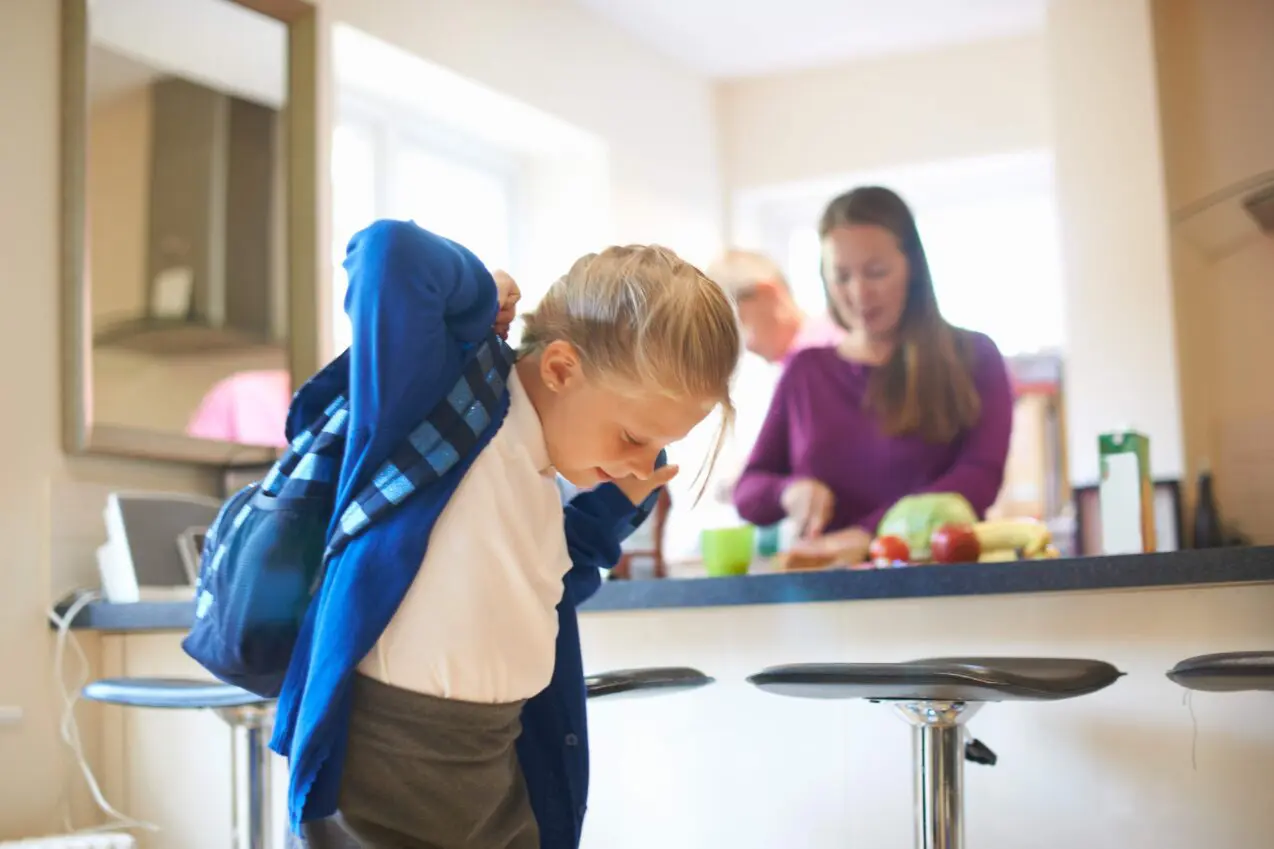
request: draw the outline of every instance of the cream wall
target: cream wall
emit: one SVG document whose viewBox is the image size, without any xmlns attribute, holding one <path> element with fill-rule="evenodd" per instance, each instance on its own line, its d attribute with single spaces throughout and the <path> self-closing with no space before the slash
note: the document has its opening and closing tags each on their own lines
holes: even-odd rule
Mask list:
<svg viewBox="0 0 1274 849">
<path fill-rule="evenodd" d="M 1274 350 L 1267 323 L 1274 312 L 1274 241 L 1262 238 L 1231 199 L 1173 227 L 1171 234 L 1175 296 L 1179 316 L 1177 335 L 1187 465 L 1193 474 L 1204 459 L 1215 469 L 1222 514 L 1261 542 L 1274 542 L 1274 453 L 1268 449 L 1268 435 L 1274 427 L 1274 385 L 1267 374 Z M 1274 168 L 1274 5 L 1270 0 L 1155 0 L 1153 4 L 1168 208 L 1174 212 L 1227 187 Z M 1212 229 L 1205 216 L 1225 216 L 1217 242 L 1197 239 L 1199 225 Z"/>
<path fill-rule="evenodd" d="M 0 7 L 0 101 L 5 107 L 0 143 L 0 288 L 6 300 L 0 319 L 0 396 L 5 399 L 5 415 L 0 416 L 0 443 L 6 447 L 0 487 L 0 704 L 21 707 L 24 717 L 18 725 L 0 726 L 0 764 L 23 764 L 22 769 L 0 768 L 0 839 L 51 831 L 60 823 L 59 797 L 65 782 L 63 747 L 57 738 L 58 709 L 51 673 L 53 638 L 43 614 L 56 595 L 93 577 L 92 550 L 100 541 L 100 509 L 84 509 L 79 496 L 104 484 L 211 492 L 216 485 L 213 475 L 155 464 L 65 458 L 61 452 L 58 290 L 58 52 L 58 4 L 41 0 L 6 0 Z M 81 717 L 90 752 L 97 748 L 96 712 L 83 708 Z M 96 640 L 86 640 L 91 659 L 97 656 Z M 84 823 L 83 794 L 77 793 Z"/>
<path fill-rule="evenodd" d="M 1048 36 L 1056 177 L 1066 286 L 1064 304 L 1067 342 L 1065 368 L 1067 451 L 1072 481 L 1090 483 L 1098 478 L 1096 445 L 1098 433 L 1128 425 L 1144 429 L 1151 436 L 1151 467 L 1155 477 L 1178 478 L 1183 470 L 1180 404 L 1162 158 L 1149 0 L 1055 0 L 1048 8 Z"/>
<path fill-rule="evenodd" d="M 721 83 L 717 104 L 722 144 L 722 167 L 728 191 L 883 168 L 1049 147 L 1051 139 L 1045 44 L 1042 34 L 855 62 L 824 69 Z"/>
</svg>

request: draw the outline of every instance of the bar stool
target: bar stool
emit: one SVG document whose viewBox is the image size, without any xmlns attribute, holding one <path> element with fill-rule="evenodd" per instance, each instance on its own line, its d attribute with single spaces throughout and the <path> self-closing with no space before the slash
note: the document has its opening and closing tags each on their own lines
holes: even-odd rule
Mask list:
<svg viewBox="0 0 1274 849">
<path fill-rule="evenodd" d="M 1043 658 L 938 658 L 899 663 L 803 664 L 769 668 L 747 679 L 761 690 L 785 696 L 822 699 L 860 699 L 891 704 L 913 728 L 916 844 L 917 849 L 962 849 L 964 842 L 963 811 L 963 762 L 966 757 L 977 760 L 976 753 L 963 747 L 965 724 L 985 702 L 1059 700 L 1091 694 L 1110 686 L 1123 674 L 1108 663 L 1090 660 Z"/>
<path fill-rule="evenodd" d="M 587 695 L 589 699 L 602 698 L 608 699 L 657 696 L 697 689 L 714 683 L 714 679 L 695 669 L 683 667 L 657 667 L 638 669 L 614 671 L 586 677 Z"/>
<path fill-rule="evenodd" d="M 237 849 L 265 849 L 269 842 L 269 793 L 271 768 L 268 736 L 274 715 L 274 702 L 225 683 L 173 678 L 119 678 L 98 680 L 89 684 L 81 691 L 84 698 L 101 703 L 129 707 L 164 709 L 211 710 L 231 727 L 233 740 L 232 759 L 232 809 L 233 845 Z"/>
<path fill-rule="evenodd" d="M 1274 651 L 1254 651 L 1211 654 L 1188 658 L 1175 665 L 1166 675 L 1170 680 L 1189 690 L 1209 692 L 1231 692 L 1274 691 Z"/>
</svg>

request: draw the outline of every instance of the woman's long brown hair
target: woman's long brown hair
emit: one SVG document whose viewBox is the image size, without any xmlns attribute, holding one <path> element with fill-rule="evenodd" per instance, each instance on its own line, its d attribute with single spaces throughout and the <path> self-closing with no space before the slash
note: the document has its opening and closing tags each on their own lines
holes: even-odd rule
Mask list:
<svg viewBox="0 0 1274 849">
<path fill-rule="evenodd" d="M 880 226 L 893 233 L 909 265 L 905 305 L 897 331 L 897 344 L 889 359 L 870 376 L 866 405 L 878 415 L 883 431 L 890 435 L 919 434 L 926 442 L 948 443 L 977 422 L 982 408 L 974 380 L 970 335 L 947 322 L 939 310 L 924 249 L 912 212 L 897 193 L 882 187 L 859 187 L 834 199 L 826 208 L 819 225 L 820 241 L 840 227 L 863 225 Z M 841 327 L 848 327 L 831 300 L 828 270 L 823 268 L 824 285 L 828 292 L 829 312 Z"/>
</svg>

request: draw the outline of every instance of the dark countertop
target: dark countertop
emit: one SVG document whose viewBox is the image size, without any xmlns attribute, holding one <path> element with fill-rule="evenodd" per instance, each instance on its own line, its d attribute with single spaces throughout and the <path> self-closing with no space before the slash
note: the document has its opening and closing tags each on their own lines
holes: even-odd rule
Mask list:
<svg viewBox="0 0 1274 849">
<path fill-rule="evenodd" d="M 805 603 L 906 598 L 1017 594 L 1052 592 L 1141 589 L 1233 584 L 1274 583 L 1274 546 L 1185 551 L 1156 554 L 854 571 L 844 570 L 767 574 L 715 579 L 677 579 L 605 582 L 598 594 L 581 609 L 585 612 Z M 193 620 L 194 602 L 156 601 L 130 604 L 90 603 L 80 611 L 71 627 L 114 632 L 186 631 Z M 69 599 L 57 605 L 61 613 L 70 605 Z"/>
</svg>

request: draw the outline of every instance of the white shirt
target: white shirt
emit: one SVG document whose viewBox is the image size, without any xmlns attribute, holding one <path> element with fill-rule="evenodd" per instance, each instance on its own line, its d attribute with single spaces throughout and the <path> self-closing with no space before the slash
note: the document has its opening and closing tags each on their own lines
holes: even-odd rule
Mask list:
<svg viewBox="0 0 1274 849">
<path fill-rule="evenodd" d="M 358 668 L 362 673 L 393 686 L 448 699 L 484 703 L 509 703 L 529 698 L 548 686 L 554 665 L 557 624 L 556 607 L 563 593 L 562 579 L 571 566 L 563 524 L 563 507 L 538 416 L 514 370 L 509 377 L 510 405 L 506 420 L 467 472 L 435 524 L 421 568 L 385 632 Z"/>
</svg>

